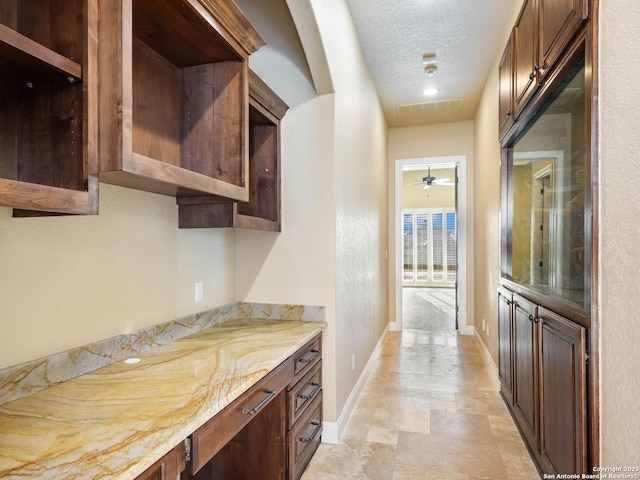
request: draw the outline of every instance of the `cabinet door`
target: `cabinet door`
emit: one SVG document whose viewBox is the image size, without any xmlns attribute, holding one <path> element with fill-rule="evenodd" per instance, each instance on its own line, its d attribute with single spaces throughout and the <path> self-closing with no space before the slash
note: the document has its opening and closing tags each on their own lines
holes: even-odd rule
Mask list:
<svg viewBox="0 0 640 480">
<path fill-rule="evenodd" d="M 514 108 L 515 119 L 519 115 L 523 108 L 531 97 L 537 85 L 536 75 L 537 49 L 537 0 L 527 0 L 524 4 L 514 28 L 514 42 L 513 46 L 514 50 Z"/>
<path fill-rule="evenodd" d="M 538 385 L 537 381 L 538 373 L 537 326 L 535 322 L 537 313 L 536 305 L 514 294 L 513 324 L 514 332 L 514 406 L 513 411 L 523 434 L 530 446 L 535 450 L 537 446 L 538 416 Z"/>
<path fill-rule="evenodd" d="M 539 28 L 538 45 L 540 72 L 542 78 L 550 70 L 557 59 L 588 17 L 588 8 L 585 0 L 539 0 Z"/>
<path fill-rule="evenodd" d="M 586 391 L 585 328 L 541 307 L 539 311 L 540 326 L 539 349 L 540 381 L 540 461 L 545 473 L 582 473 L 587 471 L 586 456 Z"/>
<path fill-rule="evenodd" d="M 513 44 L 514 32 L 512 32 L 500 62 L 499 67 L 499 135 L 501 140 L 513 122 L 514 117 L 513 106 Z"/>
<path fill-rule="evenodd" d="M 185 468 L 184 458 L 185 456 L 185 446 L 183 442 L 173 449 L 153 465 L 135 479 L 136 480 L 175 480 L 177 476 L 183 472 Z"/>
<path fill-rule="evenodd" d="M 512 293 L 507 289 L 500 287 L 498 289 L 498 313 L 499 335 L 499 374 L 501 385 L 501 392 L 506 401 L 511 405 L 513 402 L 513 361 L 512 357 L 513 353 L 512 300 Z"/>
</svg>

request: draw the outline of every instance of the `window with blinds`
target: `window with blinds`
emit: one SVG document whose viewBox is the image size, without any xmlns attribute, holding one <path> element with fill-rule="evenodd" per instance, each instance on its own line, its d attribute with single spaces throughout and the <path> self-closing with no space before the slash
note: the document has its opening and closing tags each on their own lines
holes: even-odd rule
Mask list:
<svg viewBox="0 0 640 480">
<path fill-rule="evenodd" d="M 456 278 L 456 214 L 454 210 L 448 209 L 408 209 L 403 211 L 403 285 L 408 286 L 454 285 Z"/>
</svg>

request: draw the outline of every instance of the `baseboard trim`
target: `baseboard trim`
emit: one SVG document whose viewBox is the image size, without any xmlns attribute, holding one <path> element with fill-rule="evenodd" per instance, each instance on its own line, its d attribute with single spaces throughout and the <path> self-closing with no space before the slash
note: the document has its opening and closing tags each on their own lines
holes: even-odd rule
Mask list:
<svg viewBox="0 0 640 480">
<path fill-rule="evenodd" d="M 498 367 L 483 341 L 480 336 L 478 331 L 474 326 L 473 333 L 474 337 L 483 355 L 486 362 L 493 367 L 496 373 L 498 372 Z"/>
<path fill-rule="evenodd" d="M 463 335 L 474 335 L 476 334 L 475 329 L 473 326 L 463 325 L 459 325 L 458 330 L 459 333 Z"/>
<path fill-rule="evenodd" d="M 338 418 L 338 422 L 323 422 L 322 443 L 333 444 L 339 444 L 351 416 L 356 403 L 361 394 L 365 384 L 368 379 L 382 348 L 384 342 L 390 329 L 390 325 L 388 324 L 368 360 L 359 378 L 351 392 Z"/>
</svg>

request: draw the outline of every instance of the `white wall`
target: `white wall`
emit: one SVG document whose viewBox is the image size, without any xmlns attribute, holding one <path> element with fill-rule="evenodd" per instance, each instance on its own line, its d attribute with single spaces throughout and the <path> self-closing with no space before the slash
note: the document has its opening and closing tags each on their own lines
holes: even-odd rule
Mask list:
<svg viewBox="0 0 640 480">
<path fill-rule="evenodd" d="M 600 68 L 600 158 L 600 266 L 599 293 L 601 332 L 600 390 L 601 412 L 601 466 L 637 466 L 640 462 L 640 418 L 637 414 L 640 391 L 638 376 L 640 369 L 640 291 L 639 285 L 640 259 L 640 203 L 638 199 L 638 179 L 640 175 L 640 91 L 637 87 L 640 70 L 637 53 L 640 49 L 640 32 L 637 25 L 640 14 L 640 4 L 634 0 L 621 0 L 614 2 L 601 1 Z"/>
<path fill-rule="evenodd" d="M 0 369 L 13 365 L 236 301 L 235 278 L 235 233 L 231 230 L 179 230 L 175 198 L 100 184 L 100 214 L 96 216 L 72 216 L 12 219 L 10 208 L 0 207 Z M 196 304 L 194 300 L 195 282 L 204 281 L 204 302 Z"/>
</svg>

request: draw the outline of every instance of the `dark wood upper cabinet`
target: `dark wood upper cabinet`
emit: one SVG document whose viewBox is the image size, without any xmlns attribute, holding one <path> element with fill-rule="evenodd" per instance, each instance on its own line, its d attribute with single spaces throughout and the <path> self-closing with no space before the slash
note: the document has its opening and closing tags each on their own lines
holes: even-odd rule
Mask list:
<svg viewBox="0 0 640 480">
<path fill-rule="evenodd" d="M 588 18 L 589 13 L 588 0 L 525 0 L 499 65 L 500 130 L 499 135 L 502 142 L 513 124 L 523 112 L 555 67 Z M 509 72 L 509 56 L 512 56 L 512 72 Z M 506 115 L 510 110 L 512 115 Z"/>
<path fill-rule="evenodd" d="M 514 31 L 512 33 L 506 46 L 499 64 L 499 135 L 501 140 L 507 132 L 514 121 L 513 75 L 514 71 L 513 63 L 514 59 L 513 45 Z"/>
<path fill-rule="evenodd" d="M 214 196 L 180 197 L 178 201 L 179 207 L 179 228 L 203 228 L 230 227 L 281 232 L 281 151 L 281 134 L 280 123 L 289 107 L 253 72 L 249 71 L 249 127 L 248 131 L 249 153 L 249 173 L 248 177 L 249 197 L 247 202 L 229 202 Z"/>
<path fill-rule="evenodd" d="M 248 157 L 247 140 L 248 108 L 248 55 L 265 44 L 232 0 L 200 1 L 195 0 L 105 0 L 101 4 L 101 19 L 99 32 L 101 80 L 100 89 L 100 181 L 178 197 L 210 194 L 237 200 L 248 200 Z"/>
<path fill-rule="evenodd" d="M 569 43 L 582 26 L 588 17 L 588 6 L 586 0 L 539 0 L 539 10 L 538 62 L 540 74 L 540 82 L 549 70 L 556 62 Z"/>
<path fill-rule="evenodd" d="M 530 99 L 537 86 L 537 37 L 538 19 L 537 12 L 538 0 L 526 0 L 524 4 L 514 28 L 513 35 L 514 63 L 513 98 L 514 96 L 514 115 L 516 119 L 519 116 L 523 108 Z"/>
<path fill-rule="evenodd" d="M 46 0 L 35 2 L 8 0 L 0 4 L 0 135 L 0 205 L 35 211 L 70 214 L 96 214 L 98 209 L 97 199 L 98 189 L 97 125 L 98 99 L 97 48 L 98 6 L 96 0 L 72 0 L 61 2 Z"/>
</svg>

